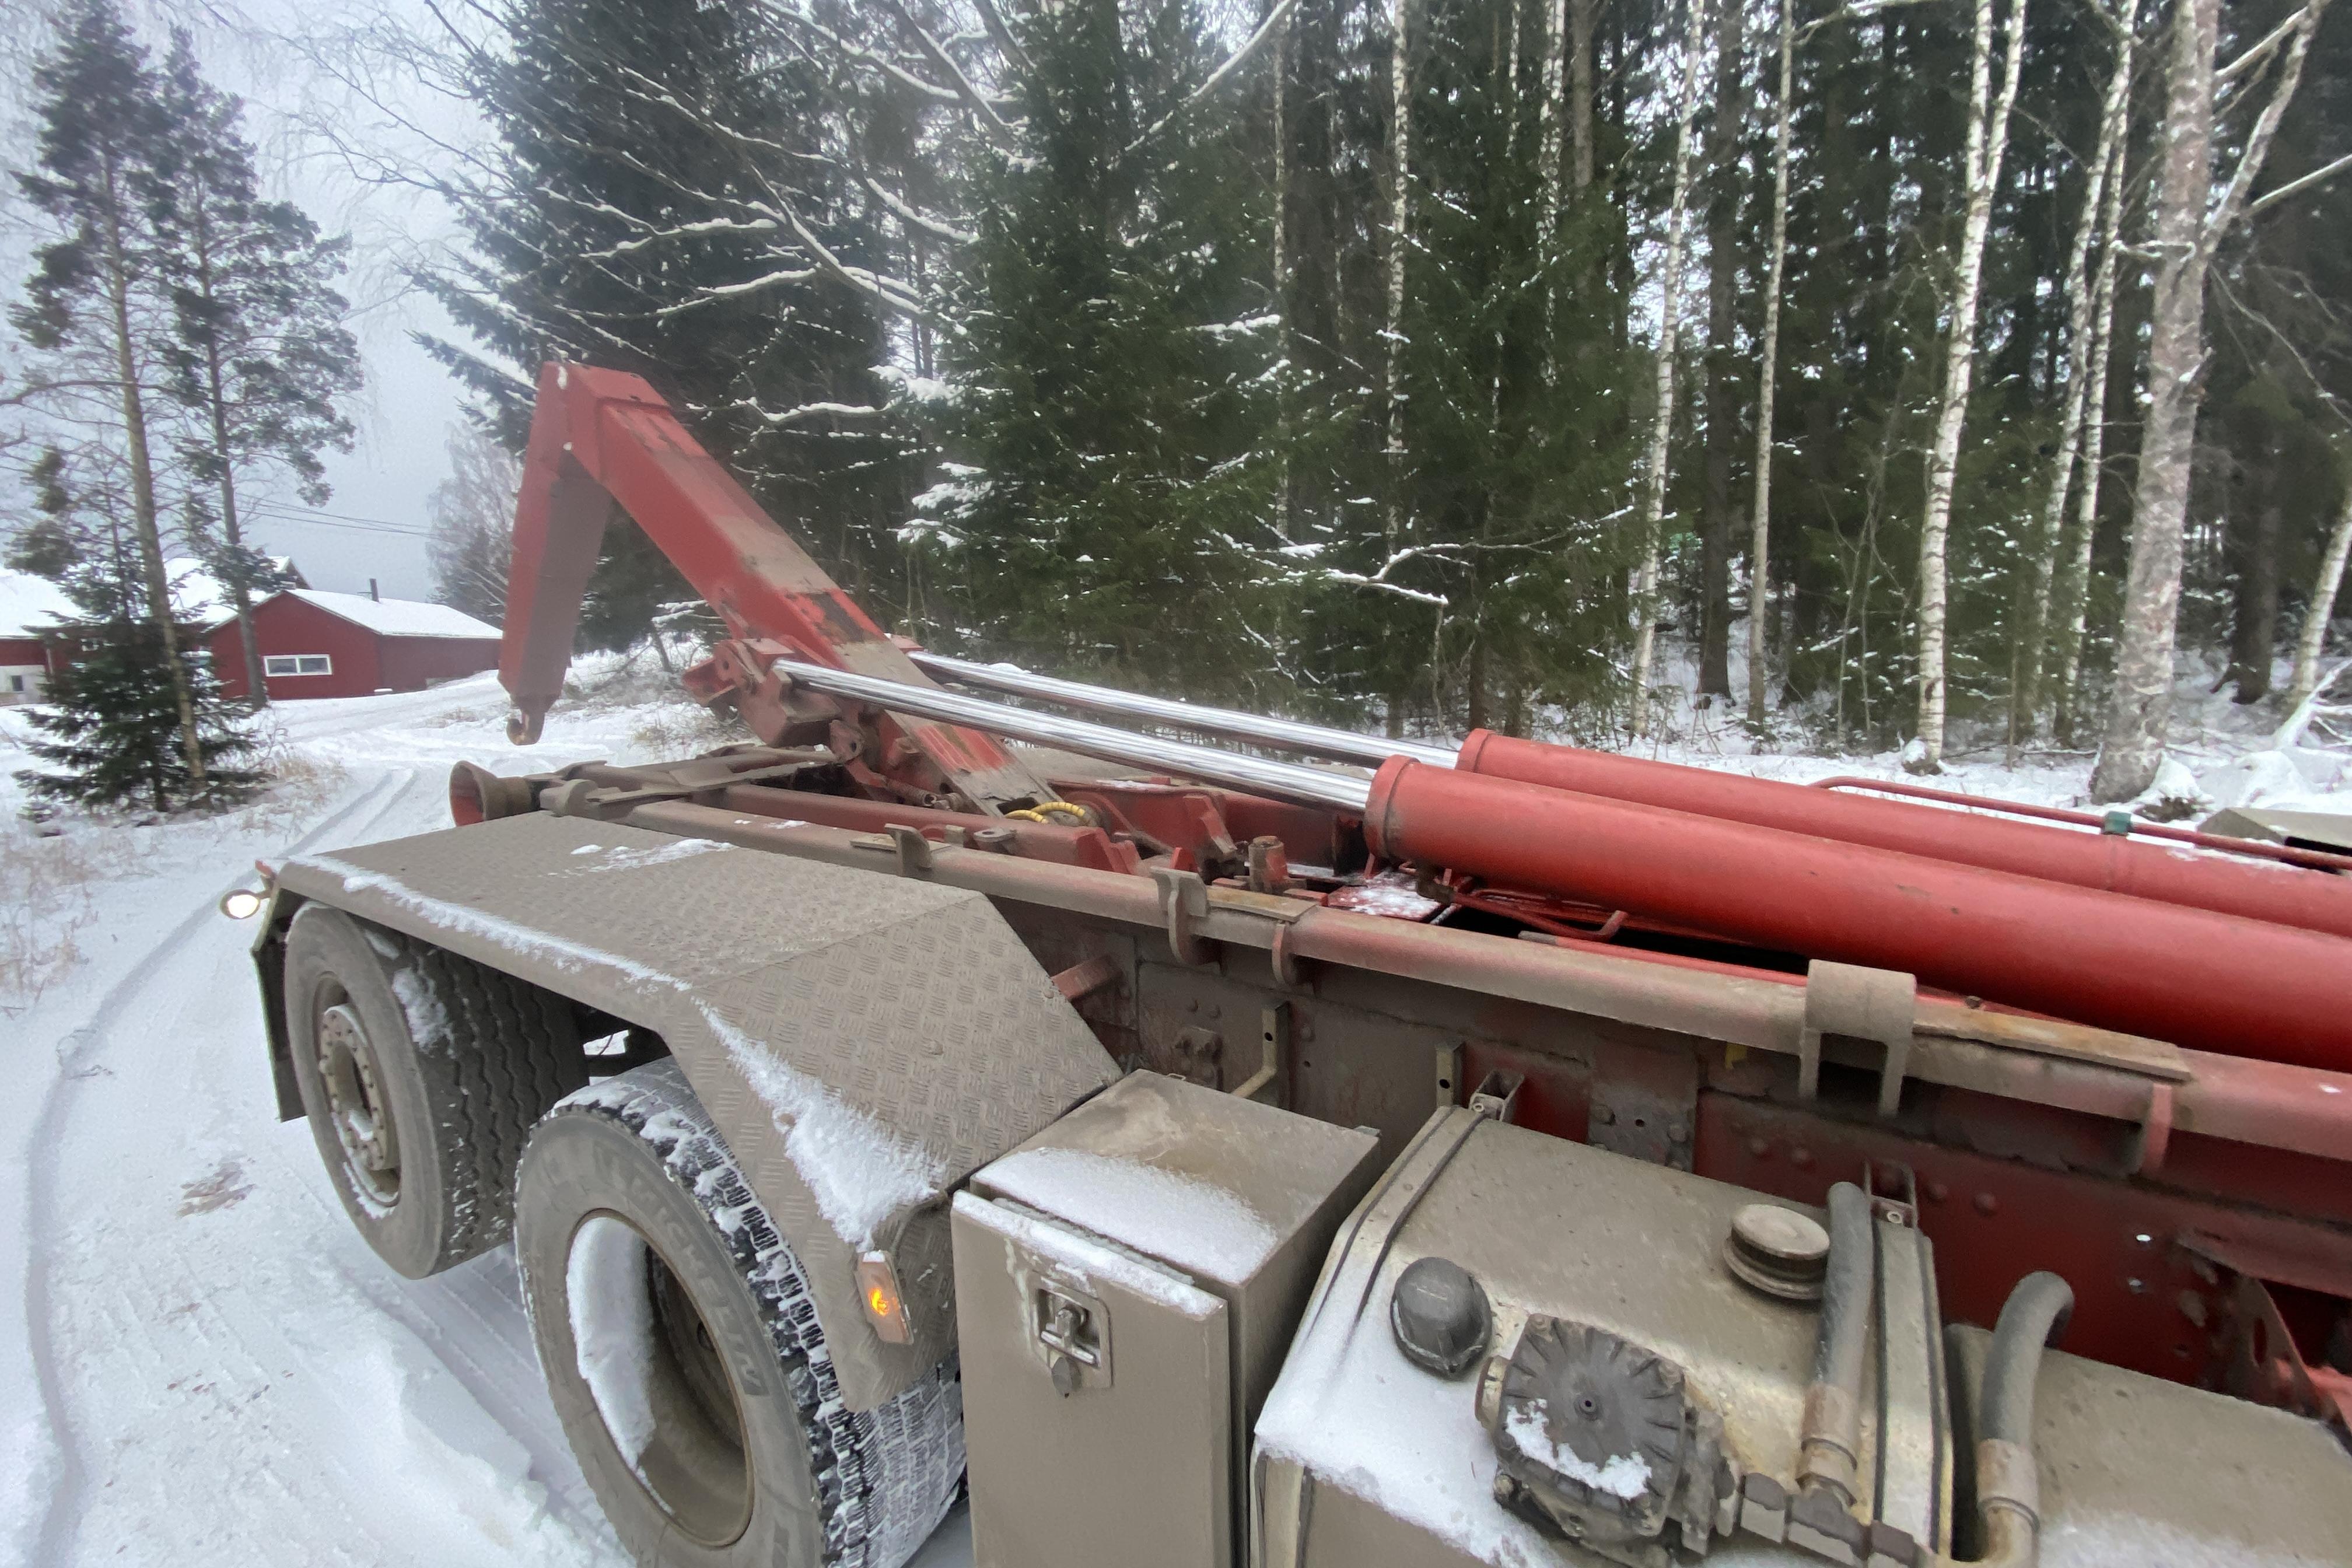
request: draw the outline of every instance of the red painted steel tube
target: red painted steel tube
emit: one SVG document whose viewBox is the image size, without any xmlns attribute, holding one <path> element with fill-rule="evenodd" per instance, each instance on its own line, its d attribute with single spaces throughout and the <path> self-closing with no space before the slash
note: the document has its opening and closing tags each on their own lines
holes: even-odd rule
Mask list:
<svg viewBox="0 0 2352 1568">
<path fill-rule="evenodd" d="M 1827 839 L 2352 938 L 2352 878 L 2163 847 L 2111 835 L 2071 832 L 1881 799 L 1839 795 L 1799 785 L 1502 736 L 1480 730 L 1465 741 L 1456 766 L 1459 771 Z"/>
<path fill-rule="evenodd" d="M 1364 827 L 1374 851 L 1721 932 L 1727 939 L 1816 958 L 1912 973 L 1926 984 L 2202 1050 L 2332 1069 L 2352 1068 L 2352 1013 L 2344 1001 L 2352 946 L 2340 937 L 2061 883 L 1456 770 L 1434 769 L 1400 757 L 1382 766 L 1372 784 Z"/>
<path fill-rule="evenodd" d="M 518 501 L 499 679 L 515 703 L 509 738 L 528 742 L 560 692 L 589 575 L 615 507 L 626 511 L 738 637 L 779 638 L 810 660 L 926 689 L 933 685 L 870 617 L 693 437 L 647 382 L 626 373 L 550 362 L 541 371 Z M 1034 797 L 1039 786 L 992 736 L 928 721 L 906 718 L 897 728 L 950 780 L 977 799 Z"/>
</svg>

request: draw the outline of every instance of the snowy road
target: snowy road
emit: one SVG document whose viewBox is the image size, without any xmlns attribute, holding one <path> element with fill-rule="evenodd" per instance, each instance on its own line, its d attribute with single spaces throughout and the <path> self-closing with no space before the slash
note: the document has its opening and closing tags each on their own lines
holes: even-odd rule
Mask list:
<svg viewBox="0 0 2352 1568">
<path fill-rule="evenodd" d="M 297 820 L 268 813 L 228 824 L 107 831 L 145 836 L 135 858 L 99 892 L 96 922 L 77 936 L 88 957 L 73 975 L 5 1024 L 14 1058 L 34 1081 L 0 1111 L 7 1172 L 0 1264 L 22 1282 L 25 1335 L 0 1367 L 0 1560 L 50 1568 L 101 1562 L 167 1564 L 618 1564 L 625 1563 L 571 1459 L 541 1384 L 509 1250 L 501 1249 L 421 1284 L 401 1280 L 375 1258 L 343 1218 L 303 1124 L 276 1121 L 245 926 L 220 918 L 212 903 L 250 859 L 308 845 L 370 842 L 445 826 L 447 764 L 467 754 L 510 771 L 628 752 L 636 710 L 558 719 L 543 745 L 519 754 L 496 733 L 499 695 L 486 679 L 429 693 L 280 709 L 293 747 L 341 773 Z M 929 1568 L 969 1560 L 953 1526 L 919 1560 Z"/>
</svg>

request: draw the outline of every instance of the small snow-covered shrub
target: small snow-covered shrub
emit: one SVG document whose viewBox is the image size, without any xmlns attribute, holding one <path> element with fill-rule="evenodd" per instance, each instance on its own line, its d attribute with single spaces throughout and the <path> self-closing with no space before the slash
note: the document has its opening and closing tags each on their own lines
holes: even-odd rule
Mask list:
<svg viewBox="0 0 2352 1568">
<path fill-rule="evenodd" d="M 40 831 L 34 826 L 10 822 L 0 825 L 0 1013 L 21 1011 L 81 959 L 75 935 L 97 915 L 93 889 L 102 873 L 81 836 Z"/>
</svg>

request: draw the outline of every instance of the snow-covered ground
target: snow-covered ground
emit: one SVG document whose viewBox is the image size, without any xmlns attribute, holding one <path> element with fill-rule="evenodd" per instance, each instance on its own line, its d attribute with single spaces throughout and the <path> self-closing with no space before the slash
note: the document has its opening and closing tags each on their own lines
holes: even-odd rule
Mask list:
<svg viewBox="0 0 2352 1568">
<path fill-rule="evenodd" d="M 572 1462 L 541 1384 L 509 1249 L 417 1284 L 396 1278 L 374 1258 L 343 1217 L 303 1124 L 277 1122 L 245 926 L 219 916 L 214 902 L 261 857 L 394 837 L 446 826 L 446 772 L 461 757 L 520 773 L 597 756 L 625 760 L 697 747 L 692 710 L 677 702 L 559 710 L 541 744 L 520 752 L 503 739 L 503 693 L 485 676 L 425 693 L 284 705 L 274 711 L 302 778 L 261 805 L 217 821 L 103 826 L 68 820 L 62 837 L 36 838 L 13 819 L 21 792 L 0 782 L 0 896 L 10 906 L 0 939 L 26 942 L 37 995 L 0 994 L 0 1035 L 16 1077 L 0 1102 L 0 1293 L 22 1303 L 21 1331 L 0 1331 L 0 1563 L 54 1568 L 95 1562 L 256 1568 L 332 1563 L 619 1565 L 627 1563 Z M 0 710 L 0 781 L 24 764 L 22 715 Z M 966 1562 L 959 1516 L 920 1561 L 929 1568 Z"/>
<path fill-rule="evenodd" d="M 215 821 L 103 826 L 68 818 L 60 836 L 39 838 L 16 821 L 23 716 L 0 710 L 0 1031 L 15 1077 L 0 1105 L 0 1292 L 23 1304 L 21 1332 L 0 1332 L 0 1563 L 58 1568 L 96 1561 L 258 1568 L 319 1563 L 617 1564 L 625 1562 L 571 1460 L 541 1385 L 508 1250 L 419 1284 L 393 1277 L 345 1222 L 302 1124 L 277 1122 L 247 949 L 252 928 L 219 917 L 213 903 L 257 858 L 392 837 L 445 826 L 447 767 L 467 757 L 511 773 L 593 756 L 676 755 L 709 743 L 675 698 L 563 705 L 541 745 L 520 752 L 503 740 L 501 693 L 485 676 L 420 694 L 286 705 L 275 710 L 292 777 L 262 804 Z M 2352 810 L 2342 755 L 2271 747 L 2268 721 L 2199 700 L 2189 704 L 2179 754 L 2210 799 Z M 1897 773 L 1895 759 L 1753 754 L 1727 720 L 1710 731 L 1699 712 L 1658 755 L 1798 780 L 1838 773 Z M 2069 804 L 2079 799 L 2089 759 L 2048 756 L 2017 768 L 1962 756 L 1945 783 L 1971 791 Z M 970 1561 L 960 1514 L 919 1560 L 928 1568 Z"/>
</svg>

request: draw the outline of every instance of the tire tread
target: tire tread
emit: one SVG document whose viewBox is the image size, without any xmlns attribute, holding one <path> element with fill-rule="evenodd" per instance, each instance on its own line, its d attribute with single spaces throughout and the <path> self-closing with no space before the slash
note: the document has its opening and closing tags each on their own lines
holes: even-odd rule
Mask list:
<svg viewBox="0 0 2352 1568">
<path fill-rule="evenodd" d="M 585 1081 L 585 1066 L 565 1003 L 541 988 L 446 951 L 394 934 L 398 955 L 386 963 L 387 974 L 413 976 L 446 1021 L 446 1034 L 438 1040 L 416 1039 L 416 1055 L 446 1150 L 448 1219 L 439 1268 L 452 1266 L 507 1242 L 512 1232 L 515 1177 L 531 1130 L 547 1110 Z M 414 1036 L 417 1026 L 404 998 L 402 1010 Z"/>
<path fill-rule="evenodd" d="M 846 1408 L 802 1266 L 762 1207 L 676 1061 L 665 1058 L 591 1085 L 569 1096 L 549 1116 L 598 1115 L 629 1129 L 660 1160 L 669 1177 L 693 1197 L 726 1245 L 770 1331 L 808 1443 L 825 1537 L 824 1568 L 899 1568 L 930 1533 L 955 1497 L 963 1467 L 961 1391 L 953 1356 L 876 1411 L 854 1413 Z"/>
</svg>

